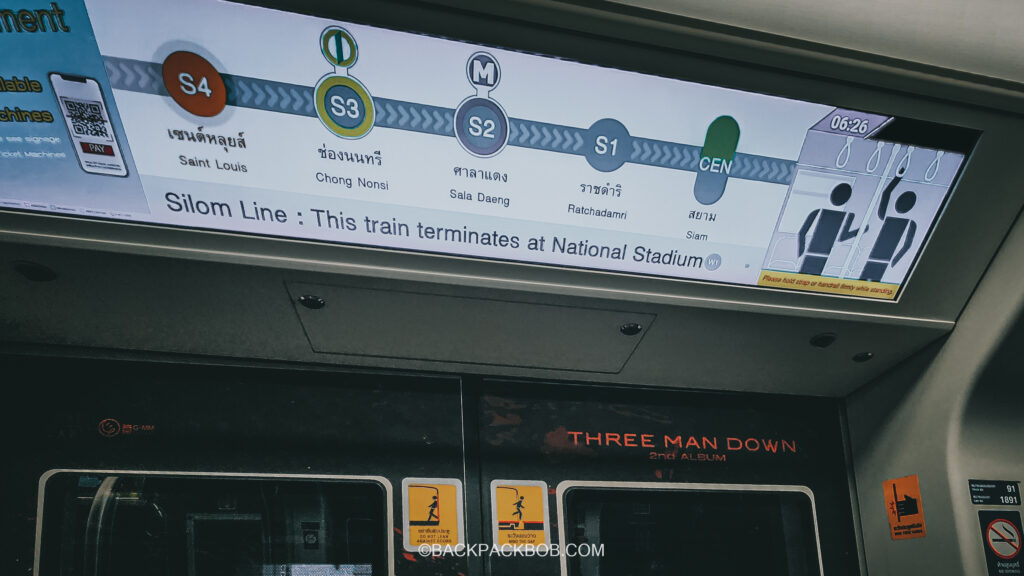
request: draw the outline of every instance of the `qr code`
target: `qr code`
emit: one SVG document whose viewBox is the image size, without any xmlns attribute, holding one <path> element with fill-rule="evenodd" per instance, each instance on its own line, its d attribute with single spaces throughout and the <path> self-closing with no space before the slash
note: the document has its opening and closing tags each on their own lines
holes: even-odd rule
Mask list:
<svg viewBox="0 0 1024 576">
<path fill-rule="evenodd" d="M 102 103 L 95 101 L 88 101 L 63 98 L 73 132 L 79 136 L 99 137 L 109 140 L 110 136 L 107 129 L 106 121 L 104 116 Z"/>
</svg>

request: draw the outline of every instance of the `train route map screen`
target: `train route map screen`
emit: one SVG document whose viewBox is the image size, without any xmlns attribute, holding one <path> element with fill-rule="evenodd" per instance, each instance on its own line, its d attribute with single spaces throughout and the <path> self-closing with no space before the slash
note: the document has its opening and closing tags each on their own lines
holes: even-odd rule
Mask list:
<svg viewBox="0 0 1024 576">
<path fill-rule="evenodd" d="M 900 118 L 654 76 L 404 32 L 214 0 L 54 1 L 0 0 L 0 40 L 6 48 L 0 90 L 0 209 L 31 211 L 692 280 L 895 300 L 958 178 L 965 152 L 931 148 L 896 138 Z"/>
</svg>

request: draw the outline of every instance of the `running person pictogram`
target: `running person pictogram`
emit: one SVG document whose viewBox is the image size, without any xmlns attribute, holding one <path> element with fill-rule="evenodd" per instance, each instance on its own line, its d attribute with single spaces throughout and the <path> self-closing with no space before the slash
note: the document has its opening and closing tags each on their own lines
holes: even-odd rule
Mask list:
<svg viewBox="0 0 1024 576">
<path fill-rule="evenodd" d="M 513 512 L 513 516 L 517 518 L 521 523 L 523 516 L 523 510 L 525 507 L 524 501 L 526 497 L 520 496 L 518 500 L 514 504 L 515 511 Z"/>
</svg>

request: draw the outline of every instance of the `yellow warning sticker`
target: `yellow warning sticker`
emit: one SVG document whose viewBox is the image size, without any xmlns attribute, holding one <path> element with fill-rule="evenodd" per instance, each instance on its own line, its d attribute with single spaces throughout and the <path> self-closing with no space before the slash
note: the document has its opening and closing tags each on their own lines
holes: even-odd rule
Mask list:
<svg viewBox="0 0 1024 576">
<path fill-rule="evenodd" d="M 900 285 L 871 281 L 835 278 L 805 274 L 765 270 L 759 275 L 758 286 L 774 287 L 805 291 L 891 300 L 895 299 Z"/>
<path fill-rule="evenodd" d="M 405 478 L 402 483 L 403 497 L 403 537 L 405 550 L 412 552 L 418 551 L 421 545 L 435 545 L 456 547 L 465 544 L 465 533 L 463 509 L 462 482 L 457 479 L 419 478 Z"/>
<path fill-rule="evenodd" d="M 926 536 L 926 527 L 920 488 L 917 474 L 884 481 L 884 495 L 892 539 L 897 540 L 917 538 L 922 538 Z"/>
<path fill-rule="evenodd" d="M 550 544 L 550 537 L 548 517 L 548 491 L 546 483 L 542 481 L 516 480 L 493 480 L 491 484 L 491 499 L 493 534 L 493 540 L 498 546 L 511 545 L 529 545 L 538 546 Z"/>
</svg>

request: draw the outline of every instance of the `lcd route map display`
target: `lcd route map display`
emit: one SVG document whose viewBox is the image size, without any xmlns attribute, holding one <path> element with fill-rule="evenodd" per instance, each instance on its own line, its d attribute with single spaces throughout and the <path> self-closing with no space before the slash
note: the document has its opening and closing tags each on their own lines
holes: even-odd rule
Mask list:
<svg viewBox="0 0 1024 576">
<path fill-rule="evenodd" d="M 669 277 L 894 300 L 956 180 L 964 154 L 884 140 L 890 117 L 250 6 L 219 1 L 0 0 L 0 208 L 35 211 Z"/>
</svg>

